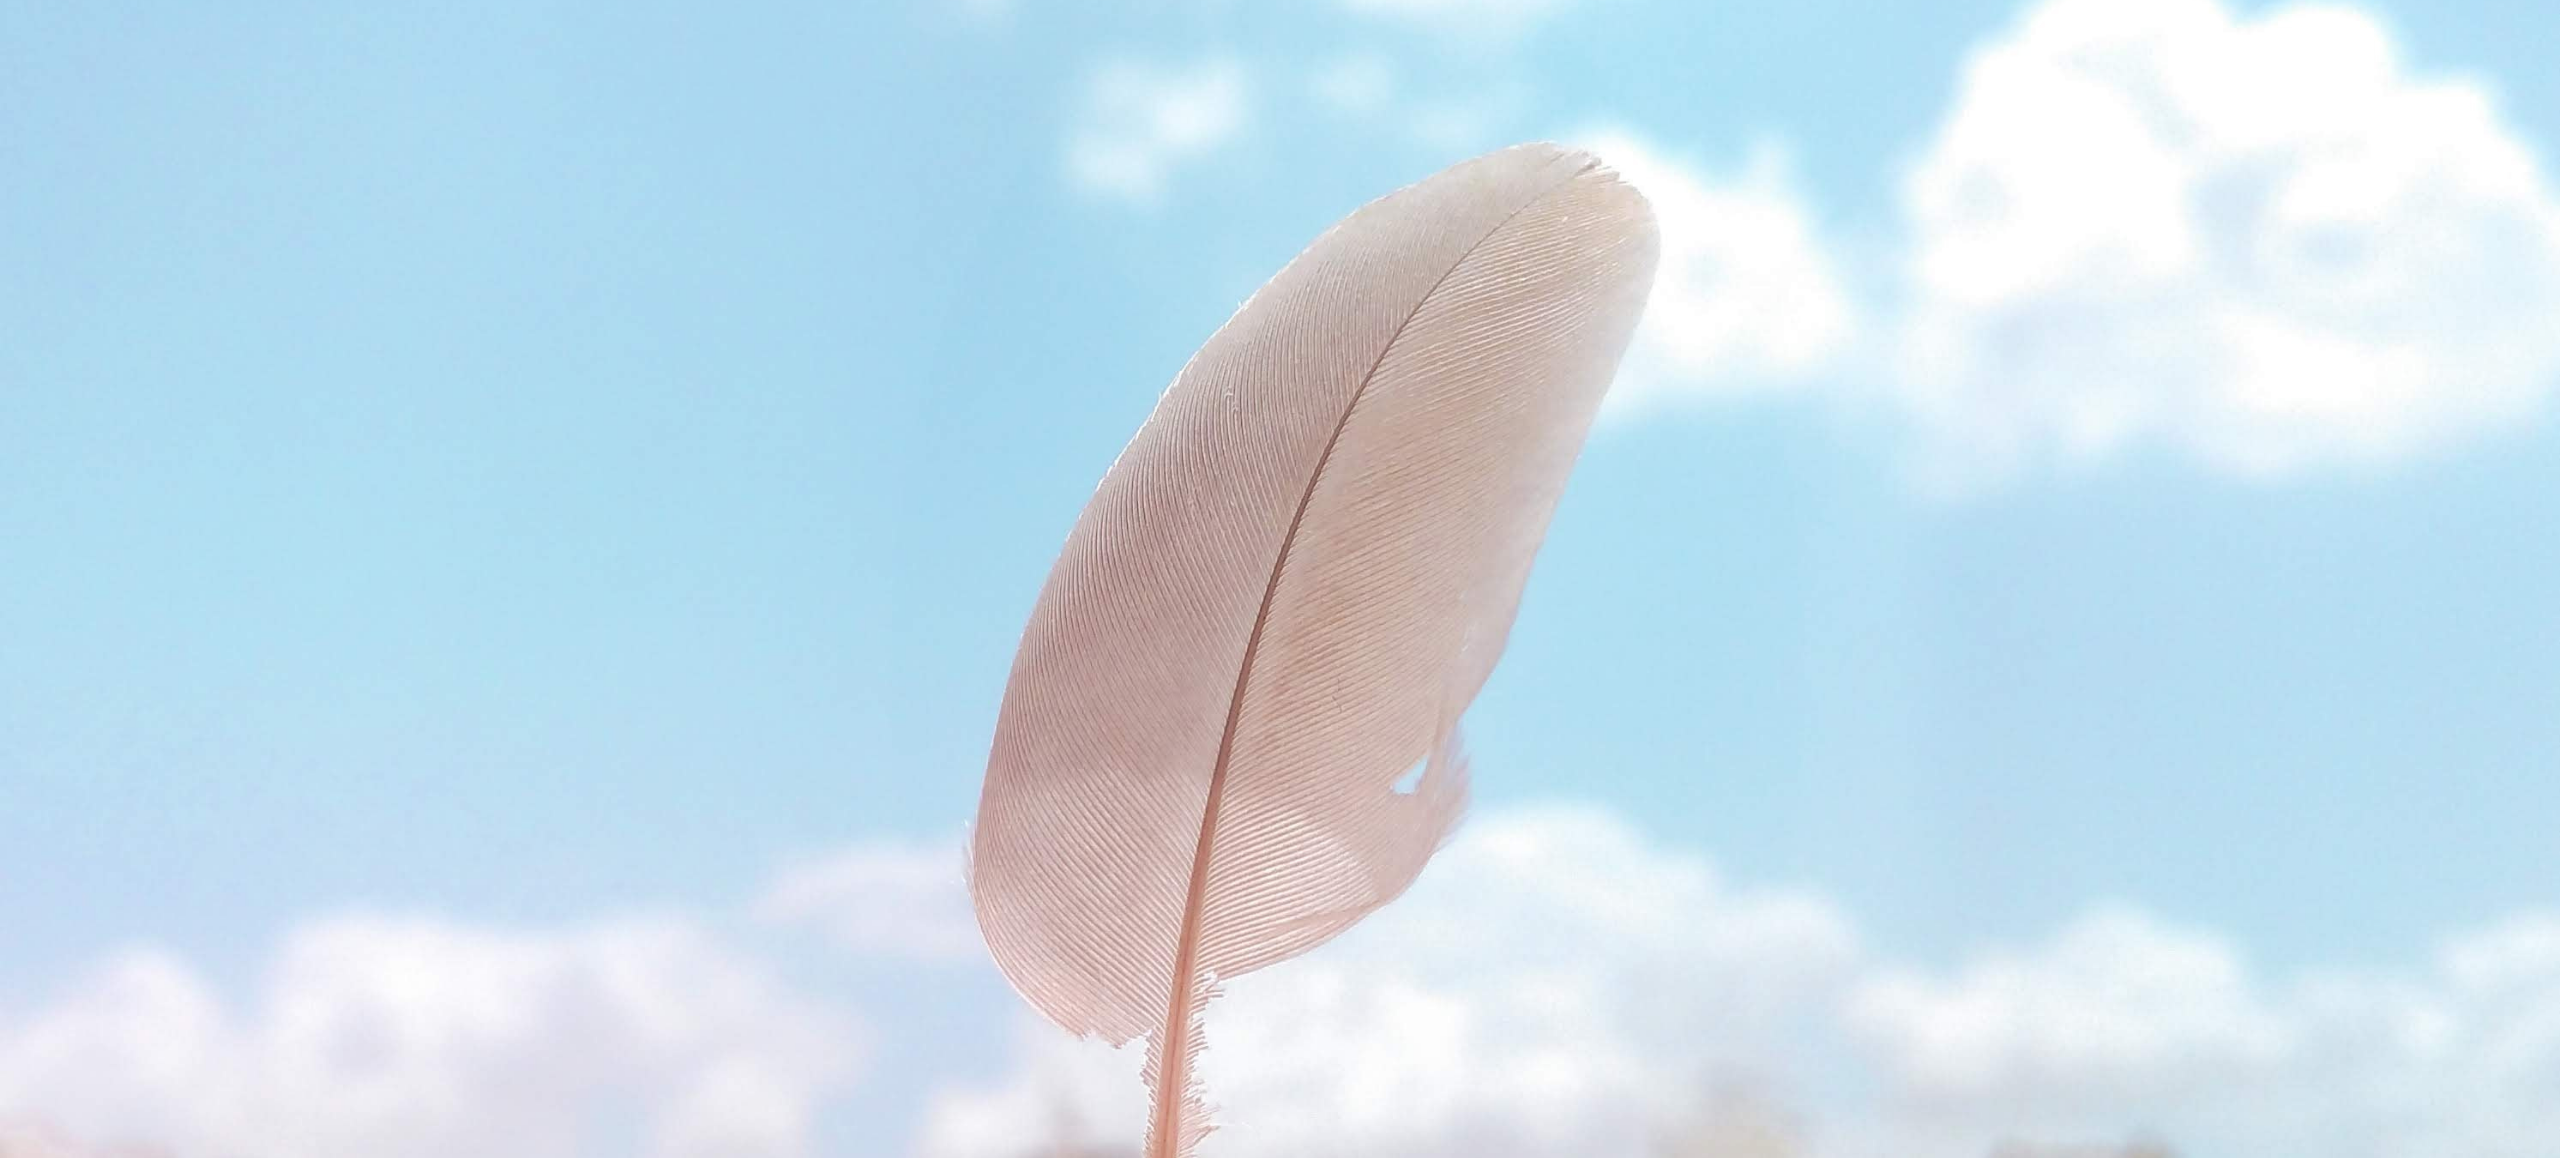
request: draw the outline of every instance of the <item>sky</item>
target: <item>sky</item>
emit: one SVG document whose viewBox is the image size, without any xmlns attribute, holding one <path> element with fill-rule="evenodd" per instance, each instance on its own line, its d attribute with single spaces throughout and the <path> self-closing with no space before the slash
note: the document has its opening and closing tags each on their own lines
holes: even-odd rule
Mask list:
<svg viewBox="0 0 2560 1158">
<path fill-rule="evenodd" d="M 1135 1139 L 1136 1058 L 1074 1043 L 1030 1014 L 986 961 L 962 893 L 959 852 L 1018 632 L 1075 513 L 1176 369 L 1260 282 L 1350 209 L 1474 154 L 1536 138 L 1592 147 L 1654 203 L 1665 249 L 1648 310 L 1542 552 L 1503 664 L 1467 718 L 1478 793 L 1468 826 L 1408 896 L 1317 954 L 1238 981 L 1210 1018 L 1210 1155 L 2095 1156 L 2156 1140 L 2191 1158 L 2547 1158 L 2560 1125 L 2560 423 L 2560 77 L 2544 60 L 2560 12 L 2524 1 L 2271 6 L 2210 0 L 1759 6 L 1619 0 L 864 0 L 849 4 L 0 4 L 0 1155 L 1018 1158 Z"/>
</svg>

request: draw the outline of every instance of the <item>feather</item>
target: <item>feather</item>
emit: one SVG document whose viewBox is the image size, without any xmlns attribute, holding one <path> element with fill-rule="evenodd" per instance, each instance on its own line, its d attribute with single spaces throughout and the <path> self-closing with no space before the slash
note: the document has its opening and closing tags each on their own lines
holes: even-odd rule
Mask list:
<svg viewBox="0 0 2560 1158">
<path fill-rule="evenodd" d="M 1100 483 L 1037 599 L 1000 708 L 970 854 L 972 901 L 994 961 L 1029 1003 L 1069 1031 L 1118 1043 L 1149 1037 L 1150 1158 L 1188 1155 L 1208 1125 L 1194 1073 L 1202 1009 L 1220 981 L 1312 949 L 1403 891 L 1456 823 L 1466 790 L 1456 723 L 1500 656 L 1535 550 L 1643 305 L 1659 246 L 1645 200 L 1585 153 L 1530 144 L 1479 157 L 1365 206 L 1335 226 L 1245 303 L 1186 365 Z M 1418 762 L 1425 771 L 1409 791 L 1396 786 Z"/>
</svg>

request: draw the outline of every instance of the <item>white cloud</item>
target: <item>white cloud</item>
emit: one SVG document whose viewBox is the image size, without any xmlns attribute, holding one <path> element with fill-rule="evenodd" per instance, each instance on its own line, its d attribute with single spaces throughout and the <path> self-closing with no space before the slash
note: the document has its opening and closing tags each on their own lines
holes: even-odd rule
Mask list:
<svg viewBox="0 0 2560 1158">
<path fill-rule="evenodd" d="M 1968 59 L 1954 106 L 1909 174 L 1902 194 L 1912 234 L 1904 272 L 1904 318 L 1885 392 L 1949 463 L 1983 475 L 2039 461 L 2088 462 L 2154 443 L 2229 471 L 2258 476 L 2402 458 L 2532 413 L 2560 381 L 2560 204 L 2532 155 L 2477 82 L 2411 76 L 2379 23 L 2352 9 L 2303 5 L 2241 20 L 2213 0 L 2050 0 Z"/>
<path fill-rule="evenodd" d="M 1929 482 L 1956 490 L 2042 467 L 2079 468 L 2150 449 L 2186 457 L 2208 469 L 2257 479 L 2388 465 L 2536 418 L 2560 388 L 2560 199 L 2536 157 L 2476 80 L 2413 76 L 2380 23 L 2352 9 L 2301 5 L 2242 19 L 2214 0 L 2049 0 L 1968 56 L 1954 102 L 1903 178 L 1899 239 L 1872 277 L 1874 301 L 1854 303 L 1841 264 L 1774 151 L 1763 148 L 1736 178 L 1717 178 L 1633 133 L 1609 129 L 1583 137 L 1648 193 L 1664 223 L 1664 268 L 1608 413 L 1624 418 L 1672 401 L 1815 389 L 1910 429 Z"/>
<path fill-rule="evenodd" d="M 1885 972 L 1864 982 L 1849 1007 L 1851 1023 L 1875 1045 L 1886 1070 L 1907 1094 L 1936 1104 L 2001 1099 L 2052 1108 L 2087 1097 L 2117 1104 L 2142 1104 L 2187 1092 L 2185 1087 L 2229 1081 L 2280 1056 L 2289 1044 L 2283 1027 L 2252 991 L 2243 967 L 2228 947 L 2208 936 L 2171 930 L 2132 913 L 2105 912 L 2086 918 L 2035 955 L 1991 955 L 1954 981 L 1941 982 L 1902 972 Z"/>
<path fill-rule="evenodd" d="M 1730 888 L 1696 857 L 1664 851 L 1600 813 L 1552 810 L 1491 819 L 1466 829 L 1406 897 L 1315 955 L 1236 980 L 1210 1011 L 1203 1075 L 1223 1112 L 1205 1153 L 1235 1157 L 1318 1153 L 1517 1158 L 1633 1152 L 1681 1103 L 1700 1070 L 1728 1056 L 1759 1060 L 1783 1052 L 1792 1018 L 1845 978 L 1857 950 L 1845 922 L 1825 904 L 1796 894 Z M 1072 1140 L 1089 1145 L 1129 1141 L 1144 1118 L 1133 1055 L 1077 1045 L 1040 1026 L 1017 1076 L 994 1088 L 948 1091 L 929 1116 L 925 1152 L 933 1158 L 1018 1158 L 1053 1140 L 1062 1110 L 1083 1126 Z"/>
<path fill-rule="evenodd" d="M 1657 845 L 1597 812 L 1547 809 L 1493 817 L 1464 831 L 1404 898 L 1315 955 L 1237 980 L 1211 1012 L 1204 1076 L 1222 1115 L 1203 1158 L 1299 1154 L 1635 1158 L 2003 1158 L 2159 1155 L 2153 1137 L 2180 1154 L 2318 1154 L 2326 1158 L 2540 1158 L 2560 1128 L 2560 917 L 2528 917 L 2448 941 L 2433 958 L 2396 974 L 2312 969 L 2281 977 L 2261 974 L 2230 939 L 2120 909 L 2099 909 L 2031 946 L 1988 949 L 1945 969 L 1869 957 L 1850 922 L 1820 896 L 1731 885 L 1694 854 Z M 1064 1141 L 1094 1155 L 1126 1153 L 1144 1124 L 1134 1049 L 1118 1053 L 1027 1024 L 1013 1074 L 995 1083 L 945 1088 L 926 1114 L 924 1158 L 1024 1158 Z"/>
<path fill-rule="evenodd" d="M 432 921 L 359 917 L 318 922 L 290 935 L 266 973 L 258 1002 L 236 1008 L 184 963 L 158 951 L 132 951 L 95 969 L 59 1001 L 0 1027 L 0 1120 L 45 1121 L 65 1139 L 150 1143 L 202 1158 L 386 1158 L 498 1153 L 535 1158 L 606 1152 L 680 1158 L 788 1158 L 809 1153 L 816 1109 L 852 1079 L 860 1061 L 859 1028 L 841 1011 L 790 990 L 767 969 L 686 921 L 643 920 L 548 933 L 503 932 Z"/>
<path fill-rule="evenodd" d="M 846 952 L 937 962 L 978 961 L 985 951 L 966 892 L 963 845 L 956 839 L 945 842 L 868 842 L 782 870 L 754 906 L 759 921 L 817 929 Z"/>
<path fill-rule="evenodd" d="M 921 1113 L 919 1151 L 923 1158 L 1052 1158 L 1057 1155 L 1134 1158 L 1148 1121 L 1141 1089 L 1141 1051 L 1137 1048 L 1114 1050 L 1096 1041 L 1070 1039 L 1048 1023 L 1026 1021 L 1019 1027 L 1013 1073 L 995 1087 L 951 1087 L 937 1092 Z"/>
<path fill-rule="evenodd" d="M 1066 174 L 1073 183 L 1090 193 L 1144 206 L 1162 201 L 1174 170 L 1209 156 L 1241 133 L 1250 116 L 1247 76 L 1242 64 L 1229 57 L 1214 57 L 1176 68 L 1128 59 L 1106 63 L 1088 77 L 1082 123 L 1071 134 L 1065 149 Z"/>
<path fill-rule="evenodd" d="M 2407 977 L 2315 971 L 2280 981 L 2255 976 L 2222 939 L 2120 913 L 2100 913 L 2031 951 L 1986 954 L 1951 977 L 1929 979 L 1905 970 L 1881 971 L 1855 991 L 1843 1020 L 1865 1046 L 1900 1117 L 1898 1139 L 1930 1138 L 1944 1153 L 1991 1121 L 2080 1136 L 2141 1129 L 2202 1153 L 2313 1153 L 2339 1158 L 2458 1155 L 2464 1158 L 2525 1158 L 2546 1153 L 2560 1130 L 2560 929 L 2560 918 L 2532 917 L 2450 941 L 2431 970 Z"/>
<path fill-rule="evenodd" d="M 1625 129 L 1604 129 L 1582 134 L 1578 139 L 1646 195 L 1658 219 L 1662 244 L 1660 267 L 1642 322 L 1606 411 L 1619 418 L 1669 403 L 1801 386 L 1841 356 L 1857 334 L 1857 317 L 1835 262 L 1774 147 L 1762 147 L 1734 180 L 1713 178 Z"/>
</svg>

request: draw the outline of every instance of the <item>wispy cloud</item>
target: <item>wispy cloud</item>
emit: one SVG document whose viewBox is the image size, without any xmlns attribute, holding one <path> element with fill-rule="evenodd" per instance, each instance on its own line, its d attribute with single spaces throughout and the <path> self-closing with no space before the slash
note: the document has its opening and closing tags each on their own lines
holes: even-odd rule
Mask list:
<svg viewBox="0 0 2560 1158">
<path fill-rule="evenodd" d="M 1398 70 L 1386 54 L 1372 49 L 1338 55 L 1318 65 L 1309 83 L 1309 90 L 1321 105 L 1336 113 L 1354 115 L 1375 114 L 1388 108 L 1398 94 Z"/>
<path fill-rule="evenodd" d="M 1247 69 L 1233 57 L 1217 56 L 1178 66 L 1125 59 L 1102 64 L 1087 79 L 1080 122 L 1065 144 L 1065 172 L 1074 186 L 1099 196 L 1145 207 L 1161 203 L 1176 171 L 1203 160 L 1240 135 L 1251 119 Z"/>
<path fill-rule="evenodd" d="M 1336 0 L 1343 9 L 1357 14 L 1395 19 L 1467 36 L 1506 36 L 1523 32 L 1541 21 L 1574 6 L 1579 0 Z"/>
<path fill-rule="evenodd" d="M 1354 121 L 1391 140 L 1400 138 L 1438 154 L 1462 154 L 1506 144 L 1504 125 L 1517 122 L 1532 103 L 1531 90 L 1518 76 L 1502 73 L 1450 79 L 1417 80 L 1393 58 L 1380 53 L 1365 51 L 1333 57 L 1316 65 L 1306 86 L 1316 105 L 1329 116 Z"/>
<path fill-rule="evenodd" d="M 957 838 L 944 842 L 870 842 L 783 869 L 755 905 L 755 916 L 766 923 L 815 929 L 847 953 L 939 962 L 980 960 L 985 951 L 965 890 L 962 844 Z"/>
</svg>

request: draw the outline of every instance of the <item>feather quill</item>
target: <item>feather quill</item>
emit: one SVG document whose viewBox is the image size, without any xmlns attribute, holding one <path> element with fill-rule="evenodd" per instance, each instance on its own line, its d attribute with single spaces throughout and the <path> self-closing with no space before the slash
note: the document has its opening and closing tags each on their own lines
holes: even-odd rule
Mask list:
<svg viewBox="0 0 2560 1158">
<path fill-rule="evenodd" d="M 1314 948 L 1403 891 L 1456 823 L 1466 791 L 1456 724 L 1500 656 L 1535 550 L 1642 308 L 1659 247 L 1645 200 L 1586 153 L 1529 144 L 1471 160 L 1365 206 L 1324 234 L 1239 309 L 1181 371 L 1089 500 L 1036 602 L 1002 701 L 970 853 L 972 901 L 992 956 L 1013 986 L 1045 1016 L 1078 1035 L 1150 1040 L 1148 1158 L 1182 1158 L 1209 1129 L 1196 1076 L 1202 1008 L 1219 982 Z M 1408 791 L 1396 785 L 1419 762 L 1425 771 Z"/>
</svg>

